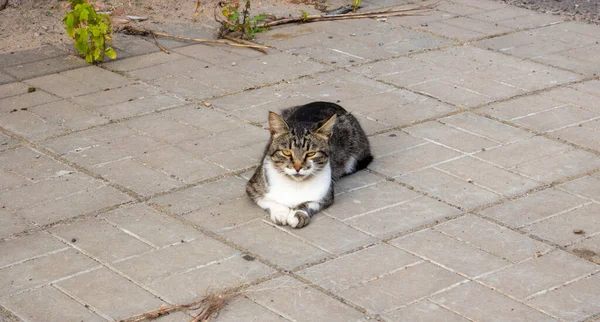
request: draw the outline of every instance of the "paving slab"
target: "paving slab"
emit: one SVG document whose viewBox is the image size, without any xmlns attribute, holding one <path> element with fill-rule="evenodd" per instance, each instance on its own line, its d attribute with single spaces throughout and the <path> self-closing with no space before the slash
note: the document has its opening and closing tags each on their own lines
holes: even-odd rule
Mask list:
<svg viewBox="0 0 600 322">
<path fill-rule="evenodd" d="M 120 320 L 167 305 L 197 301 L 210 294 L 240 289 L 242 295 L 229 301 L 214 321 L 500 321 L 589 321 L 599 316 L 600 229 L 597 218 L 600 189 L 600 146 L 598 140 L 600 84 L 598 79 L 600 28 L 487 0 L 451 0 L 439 3 L 425 15 L 290 24 L 257 34 L 257 42 L 271 46 L 266 55 L 246 48 L 165 41 L 172 54 L 161 53 L 151 40 L 117 33 L 114 39 L 120 58 L 94 66 L 50 47 L 0 56 L 0 313 L 25 321 Z M 335 204 L 312 218 L 310 225 L 300 230 L 275 225 L 245 194 L 245 184 L 261 160 L 269 137 L 267 113 L 313 101 L 336 102 L 355 115 L 368 135 L 374 160 L 367 169 L 334 182 Z M 169 33 L 209 38 L 216 29 L 181 24 L 161 26 Z M 361 10 L 410 5 L 408 0 L 366 0 Z M 166 322 L 190 321 L 191 316 L 181 312 L 159 318 Z"/>
</svg>

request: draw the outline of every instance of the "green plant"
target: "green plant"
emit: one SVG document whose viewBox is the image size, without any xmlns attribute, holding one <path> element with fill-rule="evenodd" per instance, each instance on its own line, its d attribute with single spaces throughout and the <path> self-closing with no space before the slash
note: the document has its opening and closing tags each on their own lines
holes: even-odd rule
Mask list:
<svg viewBox="0 0 600 322">
<path fill-rule="evenodd" d="M 225 22 L 225 28 L 230 32 L 241 32 L 248 39 L 253 39 L 256 33 L 267 31 L 267 28 L 258 24 L 267 18 L 266 14 L 262 14 L 250 17 L 250 0 L 247 0 L 244 9 L 241 14 L 236 6 L 228 5 L 222 8 L 222 14 L 227 19 Z"/>
<path fill-rule="evenodd" d="M 68 11 L 63 19 L 66 29 L 66 33 L 75 40 L 75 47 L 85 58 L 87 62 L 96 64 L 97 63 L 103 61 L 105 55 L 112 59 L 116 59 L 116 52 L 110 46 L 112 43 L 112 31 L 110 18 L 104 14 L 98 14 L 93 6 L 86 0 L 69 0 L 71 11 Z"/>
<path fill-rule="evenodd" d="M 362 0 L 354 0 L 354 2 L 352 6 L 352 10 L 354 13 L 359 6 L 361 1 Z"/>
</svg>

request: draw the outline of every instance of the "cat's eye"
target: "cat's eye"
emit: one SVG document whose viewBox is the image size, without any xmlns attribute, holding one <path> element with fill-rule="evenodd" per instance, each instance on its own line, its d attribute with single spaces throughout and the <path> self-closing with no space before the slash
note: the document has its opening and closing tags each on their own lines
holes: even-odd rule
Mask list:
<svg viewBox="0 0 600 322">
<path fill-rule="evenodd" d="M 313 157 L 316 155 L 316 152 L 310 152 L 306 154 L 306 157 L 310 157 L 308 158 Z"/>
<path fill-rule="evenodd" d="M 292 152 L 291 154 L 291 151 L 287 150 L 282 150 L 281 153 L 285 156 L 291 156 Z"/>
</svg>

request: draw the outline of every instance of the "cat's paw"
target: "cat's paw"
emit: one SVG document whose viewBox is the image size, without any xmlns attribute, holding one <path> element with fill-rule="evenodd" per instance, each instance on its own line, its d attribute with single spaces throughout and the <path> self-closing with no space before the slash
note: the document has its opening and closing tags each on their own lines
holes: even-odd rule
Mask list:
<svg viewBox="0 0 600 322">
<path fill-rule="evenodd" d="M 276 209 L 271 209 L 270 213 L 270 217 L 273 222 L 278 225 L 284 225 L 288 224 L 287 218 L 288 220 L 289 216 L 290 210 L 291 209 L 282 207 L 280 209 L 279 207 Z"/>
<path fill-rule="evenodd" d="M 302 210 L 292 210 L 289 214 L 287 221 L 288 225 L 289 225 L 294 228 L 301 228 L 309 224 L 310 218 L 309 214 L 306 211 Z"/>
</svg>

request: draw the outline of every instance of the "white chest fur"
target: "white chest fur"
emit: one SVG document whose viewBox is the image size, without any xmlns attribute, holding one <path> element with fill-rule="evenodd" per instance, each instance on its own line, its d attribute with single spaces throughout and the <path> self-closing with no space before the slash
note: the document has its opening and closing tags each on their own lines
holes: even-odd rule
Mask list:
<svg viewBox="0 0 600 322">
<path fill-rule="evenodd" d="M 293 180 L 285 175 L 272 168 L 269 159 L 263 164 L 269 183 L 268 192 L 264 199 L 269 199 L 286 206 L 292 208 L 302 203 L 312 201 L 317 202 L 323 199 L 328 193 L 331 183 L 331 169 L 329 164 L 315 176 L 307 180 L 298 182 Z"/>
</svg>

